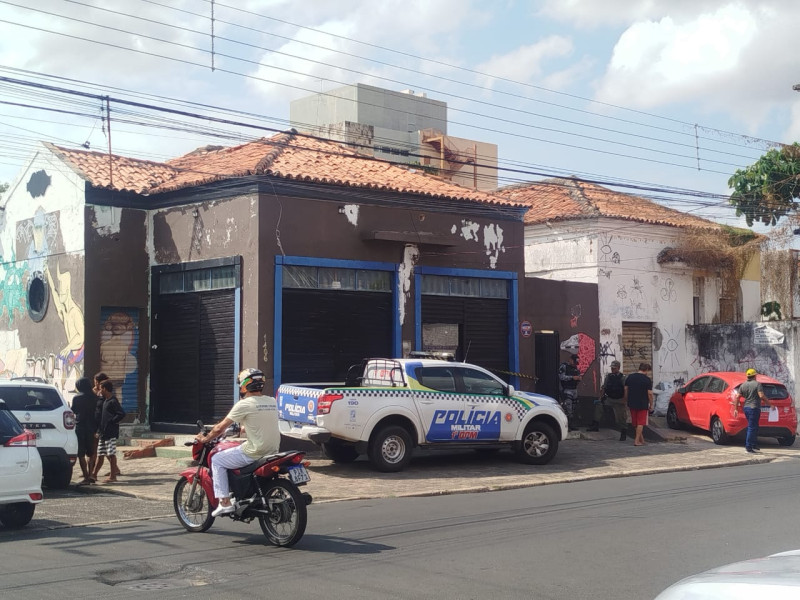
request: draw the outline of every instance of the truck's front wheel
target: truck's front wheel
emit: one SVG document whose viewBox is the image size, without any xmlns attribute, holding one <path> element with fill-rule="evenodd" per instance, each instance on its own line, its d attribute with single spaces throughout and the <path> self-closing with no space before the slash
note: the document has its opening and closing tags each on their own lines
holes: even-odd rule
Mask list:
<svg viewBox="0 0 800 600">
<path fill-rule="evenodd" d="M 376 470 L 383 472 L 398 472 L 404 469 L 411 460 L 412 446 L 411 437 L 406 429 L 398 425 L 390 425 L 382 428 L 373 435 L 369 445 L 368 453 L 370 461 Z"/>
<path fill-rule="evenodd" d="M 558 439 L 552 427 L 543 422 L 537 421 L 533 421 L 526 427 L 525 432 L 518 446 L 517 454 L 520 460 L 525 463 L 541 465 L 546 464 L 552 460 L 556 453 L 558 448 Z"/>
</svg>

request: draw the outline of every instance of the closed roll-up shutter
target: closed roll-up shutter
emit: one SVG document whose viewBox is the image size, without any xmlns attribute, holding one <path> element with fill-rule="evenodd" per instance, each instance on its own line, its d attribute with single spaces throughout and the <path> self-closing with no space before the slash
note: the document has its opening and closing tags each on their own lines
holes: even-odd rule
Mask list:
<svg viewBox="0 0 800 600">
<path fill-rule="evenodd" d="M 196 294 L 160 295 L 154 324 L 153 379 L 153 421 L 190 423 L 200 418 L 198 398 L 199 384 L 198 353 L 200 334 L 198 305 L 199 298 Z"/>
<path fill-rule="evenodd" d="M 381 357 L 392 357 L 392 294 L 360 291 L 298 289 L 283 289 L 282 353 L 281 381 L 289 383 L 306 382 L 344 382 L 348 368 L 366 358 Z"/>
<path fill-rule="evenodd" d="M 128 413 L 138 416 L 139 382 L 139 362 L 138 358 L 139 340 L 139 308 L 103 307 L 100 314 L 100 371 L 105 372 L 115 386 L 115 393 L 123 409 Z"/>
<path fill-rule="evenodd" d="M 623 359 L 622 370 L 625 375 L 639 371 L 639 364 L 644 362 L 653 365 L 652 323 L 630 322 L 622 322 L 622 329 Z"/>
<path fill-rule="evenodd" d="M 475 298 L 451 296 L 422 295 L 422 323 L 451 323 L 459 325 L 459 347 L 455 358 L 495 370 L 508 370 L 509 365 L 508 346 L 508 301 L 504 299 Z"/>
<path fill-rule="evenodd" d="M 200 347 L 199 360 L 199 392 L 200 414 L 203 419 L 211 418 L 219 420 L 227 415 L 234 403 L 234 353 L 236 340 L 234 336 L 235 324 L 234 320 L 235 306 L 234 290 L 221 290 L 204 293 L 199 298 L 200 327 L 199 342 Z"/>
<path fill-rule="evenodd" d="M 213 423 L 224 417 L 233 405 L 235 380 L 234 359 L 237 341 L 235 337 L 235 293 L 232 288 L 205 292 L 178 294 L 163 294 L 159 296 L 154 324 L 154 343 L 152 371 L 152 420 L 161 424 L 193 424 L 198 418 L 207 423 Z"/>
</svg>

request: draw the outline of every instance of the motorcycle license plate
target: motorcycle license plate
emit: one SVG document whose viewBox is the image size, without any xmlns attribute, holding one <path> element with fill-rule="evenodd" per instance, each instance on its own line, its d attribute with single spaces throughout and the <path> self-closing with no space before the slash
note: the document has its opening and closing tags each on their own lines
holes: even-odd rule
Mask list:
<svg viewBox="0 0 800 600">
<path fill-rule="evenodd" d="M 291 467 L 288 471 L 289 477 L 292 482 L 296 484 L 304 483 L 310 481 L 310 477 L 305 467 L 303 466 L 297 466 L 295 467 Z"/>
</svg>

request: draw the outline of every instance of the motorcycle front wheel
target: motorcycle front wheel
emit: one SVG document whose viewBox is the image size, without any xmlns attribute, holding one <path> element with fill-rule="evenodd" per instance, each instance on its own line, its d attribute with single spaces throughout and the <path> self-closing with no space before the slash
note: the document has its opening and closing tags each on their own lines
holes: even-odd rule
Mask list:
<svg viewBox="0 0 800 600">
<path fill-rule="evenodd" d="M 209 529 L 215 520 L 211 513 L 213 509 L 204 488 L 198 483 L 193 487 L 192 483 L 185 477 L 181 477 L 175 487 L 173 499 L 176 516 L 184 528 L 190 532 L 203 532 Z"/>
<path fill-rule="evenodd" d="M 307 519 L 306 502 L 296 485 L 286 479 L 275 479 L 265 486 L 264 493 L 268 515 L 259 515 L 260 526 L 264 534 L 271 543 L 277 546 L 289 547 L 298 542 L 303 535 L 306 527 Z"/>
</svg>

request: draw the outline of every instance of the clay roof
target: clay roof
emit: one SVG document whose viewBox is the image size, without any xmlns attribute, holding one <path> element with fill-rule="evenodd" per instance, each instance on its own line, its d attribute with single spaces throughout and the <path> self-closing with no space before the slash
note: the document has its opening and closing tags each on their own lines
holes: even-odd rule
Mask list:
<svg viewBox="0 0 800 600">
<path fill-rule="evenodd" d="M 283 179 L 425 195 L 440 198 L 476 201 L 481 203 L 524 208 L 527 204 L 497 194 L 469 189 L 411 167 L 398 166 L 386 161 L 365 157 L 337 143 L 298 135 L 292 131 L 232 147 L 205 147 L 163 163 L 113 156 L 113 185 L 110 177 L 109 156 L 98 152 L 66 149 L 48 144 L 49 148 L 95 187 L 131 191 L 143 194 L 156 194 L 251 175 L 271 175 Z"/>
<path fill-rule="evenodd" d="M 585 182 L 572 178 L 555 178 L 542 181 L 515 185 L 503 188 L 497 193 L 515 202 L 522 202 L 531 207 L 524 217 L 525 224 L 539 224 L 551 222 L 604 217 L 684 228 L 719 229 L 719 224 L 702 218 L 666 207 L 645 198 L 615 191 L 599 185 Z"/>
</svg>

